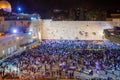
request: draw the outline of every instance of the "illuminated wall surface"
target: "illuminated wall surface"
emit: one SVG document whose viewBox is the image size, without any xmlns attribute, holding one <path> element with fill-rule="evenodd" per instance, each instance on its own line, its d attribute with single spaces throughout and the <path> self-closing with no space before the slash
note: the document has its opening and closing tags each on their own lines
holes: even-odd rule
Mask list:
<svg viewBox="0 0 120 80">
<path fill-rule="evenodd" d="M 6 21 L 5 20 L 4 25 L 0 25 L 0 31 L 9 31 L 12 27 L 12 29 L 16 29 L 17 27 L 18 30 L 21 29 L 21 28 L 25 30 L 26 31 L 30 31 L 33 33 L 31 34 L 35 36 L 40 39 L 41 39 L 41 32 L 40 34 L 41 30 L 40 32 L 41 25 L 41 21 L 37 21 L 23 20 L 18 20 L 20 21 L 16 20 L 18 21 L 12 20 L 8 21 Z M 18 29 L 18 28 L 19 28 L 20 29 Z"/>
<path fill-rule="evenodd" d="M 103 31 L 104 29 L 113 28 L 112 22 L 98 21 L 44 21 L 42 27 L 42 39 L 63 39 L 78 40 L 102 40 L 104 38 Z"/>
<path fill-rule="evenodd" d="M 44 20 L 42 21 L 31 21 L 33 22 L 27 21 L 5 21 L 4 30 L 10 29 L 8 28 L 11 26 L 22 26 L 28 29 L 34 30 L 33 31 L 34 35 L 39 37 L 39 39 L 61 39 L 76 40 L 102 40 L 104 38 L 103 31 L 105 29 L 113 28 L 113 22 L 111 21 L 112 22 L 100 21 L 56 21 L 48 20 Z"/>
<path fill-rule="evenodd" d="M 16 21 L 12 20 L 14 21 L 10 20 L 12 21 L 5 21 L 4 28 L 4 30 L 8 30 L 10 26 L 11 27 L 21 27 L 28 28 L 31 24 L 31 22 L 26 20 L 27 21 L 23 20 L 25 21 L 20 20 L 22 21 L 18 20 L 20 21 Z"/>
</svg>

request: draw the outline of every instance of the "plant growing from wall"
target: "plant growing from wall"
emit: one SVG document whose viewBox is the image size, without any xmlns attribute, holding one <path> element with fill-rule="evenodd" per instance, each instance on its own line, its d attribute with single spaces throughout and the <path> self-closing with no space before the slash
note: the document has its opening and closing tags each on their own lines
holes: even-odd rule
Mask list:
<svg viewBox="0 0 120 80">
<path fill-rule="evenodd" d="M 84 35 L 83 34 L 80 30 L 79 33 L 80 35 Z"/>
<path fill-rule="evenodd" d="M 88 36 L 88 32 L 85 32 L 85 36 L 87 37 Z"/>
<path fill-rule="evenodd" d="M 77 40 L 80 38 L 76 37 L 74 38 Z"/>
<path fill-rule="evenodd" d="M 93 35 L 96 35 L 96 32 L 92 32 Z"/>
</svg>

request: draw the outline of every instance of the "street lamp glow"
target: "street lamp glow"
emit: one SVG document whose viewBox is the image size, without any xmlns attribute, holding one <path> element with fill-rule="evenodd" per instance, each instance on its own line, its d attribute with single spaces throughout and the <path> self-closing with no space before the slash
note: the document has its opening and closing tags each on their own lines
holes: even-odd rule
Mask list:
<svg viewBox="0 0 120 80">
<path fill-rule="evenodd" d="M 17 33 L 17 30 L 15 29 L 14 28 L 13 33 Z"/>
<path fill-rule="evenodd" d="M 29 19 L 33 20 L 37 20 L 37 18 L 36 17 L 32 17 Z"/>
<path fill-rule="evenodd" d="M 21 8 L 19 6 L 18 10 L 21 11 Z"/>
<path fill-rule="evenodd" d="M 27 33 L 30 35 L 33 33 L 29 32 Z"/>
<path fill-rule="evenodd" d="M 37 37 L 33 36 L 32 35 L 32 39 L 35 39 Z"/>
<path fill-rule="evenodd" d="M 17 37 L 16 36 L 16 40 L 19 40 L 21 38 Z"/>
<path fill-rule="evenodd" d="M 20 12 L 22 12 L 22 8 L 21 7 L 17 7 L 17 11 Z"/>
</svg>

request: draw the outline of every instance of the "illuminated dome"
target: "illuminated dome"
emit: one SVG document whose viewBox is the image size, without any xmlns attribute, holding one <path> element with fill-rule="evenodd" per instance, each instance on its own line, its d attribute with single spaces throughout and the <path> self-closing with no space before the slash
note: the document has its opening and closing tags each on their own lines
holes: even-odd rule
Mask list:
<svg viewBox="0 0 120 80">
<path fill-rule="evenodd" d="M 11 12 L 12 10 L 11 5 L 8 1 L 4 0 L 0 1 L 0 9 L 3 9 L 4 11 Z"/>
</svg>

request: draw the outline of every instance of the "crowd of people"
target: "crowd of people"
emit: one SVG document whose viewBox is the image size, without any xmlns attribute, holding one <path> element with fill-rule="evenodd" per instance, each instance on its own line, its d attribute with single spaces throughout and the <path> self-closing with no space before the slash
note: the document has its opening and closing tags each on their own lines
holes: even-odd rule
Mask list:
<svg viewBox="0 0 120 80">
<path fill-rule="evenodd" d="M 28 49 L 25 51 L 21 53 L 16 54 L 13 56 L 4 60 L 4 61 L 0 63 L 0 74 L 3 76 L 7 76 L 5 75 L 9 74 L 12 76 L 22 76 L 20 77 L 24 80 L 26 80 L 29 78 L 34 80 L 35 78 L 40 76 L 44 77 L 48 77 L 50 76 L 56 78 L 75 78 L 75 73 L 77 72 L 81 73 L 85 71 L 86 70 L 88 70 L 88 74 L 93 75 L 94 72 L 97 72 L 101 70 L 103 70 L 106 72 L 103 74 L 107 74 L 107 70 L 112 70 L 114 74 L 115 69 L 116 70 L 120 70 L 120 49 L 119 51 L 120 46 L 116 44 L 111 42 L 97 41 L 88 41 L 70 40 L 43 40 L 38 47 L 32 49 Z"/>
</svg>

